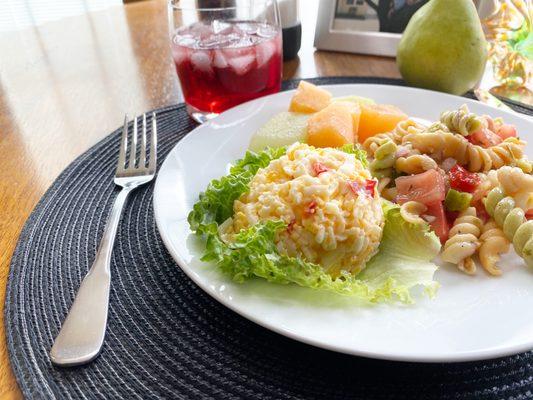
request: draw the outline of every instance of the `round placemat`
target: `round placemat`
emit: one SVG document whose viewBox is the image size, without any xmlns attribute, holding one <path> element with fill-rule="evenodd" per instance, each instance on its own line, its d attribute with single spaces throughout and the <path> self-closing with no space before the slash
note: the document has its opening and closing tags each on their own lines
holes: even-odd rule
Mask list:
<svg viewBox="0 0 533 400">
<path fill-rule="evenodd" d="M 5 321 L 11 364 L 23 393 L 28 398 L 81 398 L 278 399 L 418 399 L 525 399 L 533 396 L 533 352 L 489 361 L 454 364 L 423 364 L 380 361 L 339 354 L 315 348 L 278 335 L 243 318 L 219 304 L 188 279 L 167 252 L 156 230 L 152 206 L 152 185 L 144 186 L 132 194 L 121 221 L 112 259 L 112 280 L 107 334 L 101 355 L 89 365 L 73 368 L 57 368 L 51 364 L 48 353 L 81 281 L 91 264 L 112 202 L 118 191 L 112 180 L 119 146 L 118 129 L 82 155 L 65 170 L 42 198 L 25 225 L 12 260 L 6 300 Z M 196 126 L 188 117 L 183 104 L 157 110 L 160 164 L 176 143 Z M 320 78 L 310 80 L 318 84 L 353 83 L 403 84 L 399 80 L 368 78 Z M 284 88 L 293 88 L 297 81 L 284 83 Z"/>
</svg>

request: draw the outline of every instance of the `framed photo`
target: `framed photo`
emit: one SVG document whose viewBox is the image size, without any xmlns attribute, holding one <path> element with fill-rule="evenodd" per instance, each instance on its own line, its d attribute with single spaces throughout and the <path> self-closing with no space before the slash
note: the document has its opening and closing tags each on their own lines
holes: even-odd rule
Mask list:
<svg viewBox="0 0 533 400">
<path fill-rule="evenodd" d="M 430 0 L 320 0 L 314 44 L 317 49 L 341 51 L 394 57 L 402 34 L 413 14 Z M 479 4 L 487 0 L 474 0 L 479 10 Z"/>
</svg>

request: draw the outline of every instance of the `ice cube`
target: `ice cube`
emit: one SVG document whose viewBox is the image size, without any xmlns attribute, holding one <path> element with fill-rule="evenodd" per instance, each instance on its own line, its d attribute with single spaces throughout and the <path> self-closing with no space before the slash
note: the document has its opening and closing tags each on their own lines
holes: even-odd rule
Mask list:
<svg viewBox="0 0 533 400">
<path fill-rule="evenodd" d="M 227 61 L 228 63 L 237 75 L 243 75 L 250 71 L 254 64 L 255 59 L 255 55 L 249 53 L 244 55 L 236 57 L 230 58 Z"/>
<path fill-rule="evenodd" d="M 188 49 L 185 47 L 173 45 L 171 48 L 172 48 L 172 54 L 175 64 L 178 65 L 180 64 L 188 58 Z"/>
<path fill-rule="evenodd" d="M 278 33 L 278 29 L 275 27 L 271 25 L 267 24 L 261 24 L 257 29 L 257 35 L 263 38 L 271 38 L 275 37 Z"/>
<path fill-rule="evenodd" d="M 246 34 L 251 35 L 256 34 L 257 30 L 257 23 L 253 23 L 241 22 L 236 24 L 236 28 L 240 31 Z"/>
<path fill-rule="evenodd" d="M 256 54 L 258 67 L 261 67 L 267 63 L 277 51 L 275 42 L 271 40 L 265 41 L 256 46 Z"/>
<path fill-rule="evenodd" d="M 232 32 L 233 28 L 232 24 L 219 20 L 213 20 L 211 24 L 212 29 L 214 34 L 220 34 L 224 35 L 229 34 Z"/>
<path fill-rule="evenodd" d="M 213 72 L 212 66 L 211 59 L 209 52 L 203 51 L 195 51 L 190 58 L 191 63 L 194 69 L 205 73 L 212 74 Z"/>
<path fill-rule="evenodd" d="M 175 37 L 174 40 L 175 43 L 181 46 L 187 47 L 191 47 L 191 48 L 195 47 L 197 43 L 197 39 L 196 39 L 190 35 L 182 35 L 184 36 Z"/>
<path fill-rule="evenodd" d="M 214 52 L 213 63 L 214 67 L 222 69 L 222 68 L 226 68 L 228 65 L 228 63 L 225 56 L 223 52 L 219 50 L 215 50 Z"/>
<path fill-rule="evenodd" d="M 197 22 L 193 24 L 192 24 L 189 29 L 189 33 L 194 37 L 198 39 L 205 39 L 212 35 L 213 31 L 210 25 L 207 25 L 201 22 Z"/>
</svg>

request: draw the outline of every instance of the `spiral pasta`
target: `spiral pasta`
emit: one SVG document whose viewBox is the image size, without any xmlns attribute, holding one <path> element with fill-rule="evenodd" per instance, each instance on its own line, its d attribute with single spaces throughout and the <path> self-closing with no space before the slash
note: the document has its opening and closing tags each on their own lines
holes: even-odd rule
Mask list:
<svg viewBox="0 0 533 400">
<path fill-rule="evenodd" d="M 496 187 L 490 191 L 485 200 L 485 207 L 487 211 L 494 219 L 497 225 L 502 228 L 505 235 L 513 244 L 514 249 L 517 254 L 524 259 L 528 266 L 533 266 L 533 220 L 527 221 L 524 211 L 520 207 L 516 207 L 515 200 L 510 196 L 506 196 L 501 187 Z"/>
<path fill-rule="evenodd" d="M 440 121 L 443 124 L 452 132 L 458 133 L 463 136 L 467 136 L 486 124 L 483 119 L 470 112 L 466 104 L 463 104 L 458 110 L 446 111 L 441 114 Z"/>
<path fill-rule="evenodd" d="M 516 138 L 509 138 L 497 145 L 486 149 L 471 143 L 462 136 L 448 132 L 439 131 L 437 132 L 424 132 L 416 134 L 408 134 L 403 139 L 403 143 L 410 143 L 413 149 L 419 150 L 423 154 L 427 154 L 439 162 L 447 158 L 454 158 L 459 165 L 463 166 L 471 172 L 484 172 L 507 165 L 513 165 L 524 156 L 523 151 L 526 143 Z"/>
<path fill-rule="evenodd" d="M 363 149 L 367 152 L 368 156 L 373 157 L 375 152 L 380 145 L 386 140 L 390 140 L 396 144 L 401 143 L 403 137 L 409 134 L 413 134 L 418 133 L 424 131 L 425 127 L 422 125 L 411 119 L 407 119 L 398 123 L 396 127 L 390 132 L 383 133 L 372 136 L 366 139 L 363 144 Z"/>
<path fill-rule="evenodd" d="M 419 202 L 415 201 L 409 201 L 401 205 L 400 210 L 401 215 L 404 220 L 410 223 L 417 224 L 421 224 L 426 222 L 420 217 L 426 210 L 427 212 L 427 207 L 423 204 Z"/>
<path fill-rule="evenodd" d="M 424 155 L 415 154 L 404 157 L 400 157 L 396 159 L 395 166 L 396 170 L 403 173 L 410 174 L 417 174 L 422 173 L 431 169 L 437 169 L 437 164 L 430 156 Z"/>
<path fill-rule="evenodd" d="M 392 176 L 393 168 L 395 164 L 396 158 L 397 145 L 390 140 L 386 140 L 377 148 L 374 154 L 374 158 L 370 164 L 370 170 L 373 176 L 379 179 Z"/>
<path fill-rule="evenodd" d="M 499 183 L 505 194 L 513 197 L 516 203 L 516 205 L 526 211 L 533 208 L 533 176 L 525 173 L 518 167 L 513 167 L 505 166 L 496 171 L 496 179 Z"/>
<path fill-rule="evenodd" d="M 499 228 L 494 220 L 491 220 L 484 225 L 482 229 L 482 233 L 480 237 L 481 245 L 479 249 L 479 259 L 484 269 L 490 274 L 494 276 L 499 276 L 502 272 L 500 268 L 496 265 L 500 258 L 500 254 L 509 252 L 510 242 L 505 236 L 504 232 Z"/>
<path fill-rule="evenodd" d="M 478 217 L 474 207 L 470 207 L 459 215 L 449 233 L 449 237 L 445 244 L 441 257 L 444 261 L 456 264 L 461 271 L 471 275 L 475 273 L 476 269 L 475 263 L 471 257 L 476 252 L 480 245 L 479 239 L 483 223 Z"/>
</svg>

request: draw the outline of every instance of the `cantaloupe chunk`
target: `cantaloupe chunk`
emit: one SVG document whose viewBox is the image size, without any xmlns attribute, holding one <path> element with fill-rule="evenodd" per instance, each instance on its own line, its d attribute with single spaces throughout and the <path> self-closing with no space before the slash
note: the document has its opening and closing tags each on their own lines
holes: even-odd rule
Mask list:
<svg viewBox="0 0 533 400">
<path fill-rule="evenodd" d="M 349 143 L 353 143 L 357 138 L 357 132 L 361 110 L 359 105 L 355 103 L 345 102 L 335 102 L 310 117 L 307 124 L 307 143 L 316 147 L 339 147 Z"/>
<path fill-rule="evenodd" d="M 291 100 L 289 111 L 301 113 L 313 113 L 321 110 L 325 108 L 329 105 L 332 96 L 329 92 L 310 83 L 303 81 L 301 81 L 296 91 Z"/>
<path fill-rule="evenodd" d="M 408 116 L 395 106 L 382 104 L 361 104 L 361 114 L 359 123 L 358 136 L 359 142 L 364 142 L 365 139 L 376 134 L 390 131 L 396 127 L 397 123 L 408 118 Z"/>
</svg>

